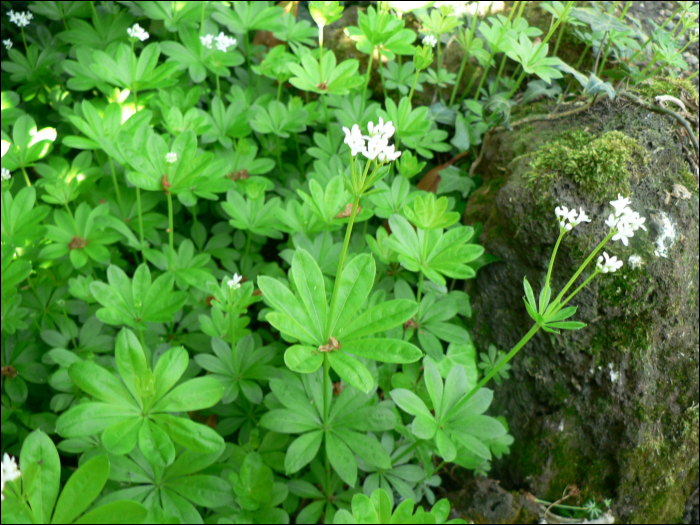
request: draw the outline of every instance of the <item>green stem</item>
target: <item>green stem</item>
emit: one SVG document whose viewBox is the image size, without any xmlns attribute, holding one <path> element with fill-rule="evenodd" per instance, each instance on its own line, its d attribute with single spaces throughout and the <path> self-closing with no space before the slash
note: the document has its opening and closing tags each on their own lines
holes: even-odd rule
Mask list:
<svg viewBox="0 0 700 525">
<path fill-rule="evenodd" d="M 236 342 L 236 331 L 235 326 L 236 322 L 236 318 L 234 314 L 234 308 L 233 303 L 229 308 L 229 338 L 231 346 L 234 365 L 234 376 L 238 379 L 239 364 L 238 360 L 238 356 Z M 233 293 L 235 292 L 231 289 L 231 299 L 233 302 Z"/>
<path fill-rule="evenodd" d="M 248 263 L 252 235 L 249 229 L 247 232 L 247 238 L 244 256 L 243 262 Z M 243 268 L 241 268 L 242 273 L 243 272 Z"/>
<path fill-rule="evenodd" d="M 64 203 L 64 206 L 66 210 L 70 216 L 73 221 L 74 222 L 75 222 L 73 214 L 69 207 L 68 203 Z"/>
<path fill-rule="evenodd" d="M 25 28 L 21 27 L 21 31 L 22 39 L 24 44 L 25 50 L 25 54 L 28 50 L 28 48 L 25 37 L 24 29 Z"/>
<path fill-rule="evenodd" d="M 597 76 L 600 77 L 607 59 L 613 39 L 615 31 L 613 29 L 608 36 L 605 48 L 603 53 L 603 57 L 600 64 L 599 68 L 597 72 Z"/>
<path fill-rule="evenodd" d="M 218 98 L 221 99 L 220 85 L 220 81 L 219 76 L 220 75 L 216 74 L 216 78 L 217 92 Z"/>
<path fill-rule="evenodd" d="M 590 281 L 600 273 L 603 273 L 597 268 L 579 287 L 577 287 L 575 291 L 560 304 L 561 309 L 575 296 L 585 287 L 587 286 Z"/>
<path fill-rule="evenodd" d="M 420 439 L 416 440 L 411 446 L 404 451 L 395 458 L 393 458 L 392 462 L 393 464 L 397 464 L 400 459 L 402 459 L 408 455 L 420 445 L 424 440 Z"/>
<path fill-rule="evenodd" d="M 202 2 L 202 7 L 200 23 L 200 28 L 199 37 L 204 36 L 203 32 L 203 28 L 205 17 L 205 10 L 207 2 Z"/>
<path fill-rule="evenodd" d="M 364 112 L 364 106 L 366 98 L 366 94 L 369 82 L 370 82 L 371 70 L 373 59 L 373 51 L 369 54 L 368 61 L 366 75 L 365 83 L 363 88 L 362 97 L 362 101 L 360 115 Z"/>
<path fill-rule="evenodd" d="M 27 186 L 31 187 L 32 185 L 24 166 L 20 166 L 26 182 Z"/>
<path fill-rule="evenodd" d="M 419 280 L 417 292 L 417 303 L 420 304 L 421 300 L 423 283 L 424 279 L 424 275 L 421 271 L 419 278 Z"/>
<path fill-rule="evenodd" d="M 456 413 L 482 388 L 499 372 L 502 367 L 515 357 L 515 356 L 532 337 L 540 330 L 540 324 L 535 324 L 530 330 L 513 348 L 506 356 L 505 359 L 501 360 L 475 387 L 451 409 L 443 419 L 445 421 L 449 420 Z"/>
<path fill-rule="evenodd" d="M 125 215 L 122 203 L 121 196 L 115 170 L 113 161 L 111 156 L 109 156 L 109 161 L 113 183 L 116 195 L 117 201 L 122 217 L 126 216 Z"/>
<path fill-rule="evenodd" d="M 408 106 L 410 107 L 412 99 L 418 79 L 419 73 L 418 69 L 416 71 L 412 85 L 409 95 L 408 100 Z"/>
<path fill-rule="evenodd" d="M 469 55 L 465 52 L 463 59 L 461 63 L 457 78 L 452 94 L 450 98 L 449 105 L 451 106 L 453 105 L 457 90 L 461 80 L 466 64 Z"/>
<path fill-rule="evenodd" d="M 385 84 L 384 76 L 383 72 L 382 55 L 380 50 L 378 48 L 379 68 L 380 76 L 382 84 L 382 88 L 385 101 L 387 98 L 388 100 L 388 96 Z"/>
<path fill-rule="evenodd" d="M 323 381 L 323 419 L 325 443 L 325 460 L 326 482 L 326 488 L 325 492 L 327 497 L 330 497 L 331 491 L 332 470 L 331 467 L 328 449 L 328 436 L 326 428 L 329 423 L 329 416 L 332 392 L 332 388 L 330 384 L 330 363 L 327 352 L 325 355 L 324 353 L 323 370 L 324 374 Z"/>
<path fill-rule="evenodd" d="M 557 297 L 549 306 L 544 315 L 547 317 L 560 309 L 560 302 L 561 300 L 568 290 L 575 282 L 588 265 L 598 253 L 617 231 L 612 229 L 604 239 L 600 242 L 592 253 L 586 259 L 561 291 Z"/>
<path fill-rule="evenodd" d="M 143 218 L 142 214 L 141 193 L 140 188 L 136 186 L 137 206 L 138 210 L 139 226 L 140 241 L 142 257 L 145 262 L 145 256 L 142 254 L 145 248 L 144 237 Z"/>
<path fill-rule="evenodd" d="M 441 65 L 442 61 L 441 56 L 441 50 L 440 34 L 437 35 L 437 76 L 439 80 L 441 73 Z M 442 102 L 442 94 L 440 88 L 440 84 L 439 81 L 436 85 L 439 100 Z"/>
<path fill-rule="evenodd" d="M 67 328 L 70 332 L 70 324 L 65 307 L 62 308 L 64 316 L 67 324 Z M 78 347 L 77 343 L 73 334 L 71 330 L 71 340 L 73 345 L 73 349 L 77 351 Z"/>
<path fill-rule="evenodd" d="M 545 290 L 549 286 L 555 258 L 562 239 L 565 234 L 565 230 L 561 229 L 560 233 L 551 257 L 548 269 L 548 271 L 545 283 Z"/>
<path fill-rule="evenodd" d="M 507 99 L 511 99 L 514 94 L 517 90 L 524 79 L 526 75 L 526 73 L 524 69 L 516 82 L 516 84 L 510 92 L 507 97 Z"/>
<path fill-rule="evenodd" d="M 559 29 L 559 33 L 558 34 L 557 39 L 554 50 L 553 51 L 553 56 L 556 57 L 562 38 L 564 31 L 564 29 L 566 24 L 564 21 Z"/>
<path fill-rule="evenodd" d="M 167 192 L 168 209 L 169 227 L 169 237 L 170 255 L 170 259 L 171 269 L 174 269 L 175 264 L 174 261 L 174 226 L 173 209 L 172 194 L 169 192 Z"/>
<path fill-rule="evenodd" d="M 328 129 L 330 126 L 330 119 L 325 94 L 322 94 L 321 97 L 323 105 L 324 110 L 324 114 L 326 122 L 326 128 Z"/>
</svg>

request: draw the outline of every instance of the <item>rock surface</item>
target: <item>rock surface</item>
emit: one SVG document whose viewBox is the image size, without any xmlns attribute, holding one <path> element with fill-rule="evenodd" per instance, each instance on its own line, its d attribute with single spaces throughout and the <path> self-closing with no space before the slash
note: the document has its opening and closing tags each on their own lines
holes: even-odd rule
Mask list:
<svg viewBox="0 0 700 525">
<path fill-rule="evenodd" d="M 486 146 L 484 159 L 478 170 L 484 185 L 468 202 L 464 221 L 485 223 L 481 241 L 500 261 L 481 269 L 470 291 L 475 313 L 473 332 L 477 347 L 485 350 L 491 342 L 507 352 L 533 324 L 524 309 L 522 279 L 526 276 L 539 293 L 558 231 L 553 212 L 555 206 L 584 207 L 594 222 L 567 235 L 556 260 L 553 282 L 556 293 L 608 231 L 604 223 L 610 208 L 607 202 L 618 188 L 629 187 L 633 208 L 647 218 L 648 232 L 639 231 L 628 248 L 616 243 L 606 249 L 626 262 L 621 271 L 596 278 L 573 302 L 580 307 L 575 318 L 589 324 L 584 330 L 556 335 L 539 332 L 513 360 L 512 378 L 496 389 L 495 413 L 504 414 L 516 439 L 511 456 L 495 465 L 490 475 L 509 489 L 525 489 L 541 499 L 558 500 L 568 485 L 577 485 L 582 491 L 581 500 L 613 498 L 613 510 L 619 521 L 638 523 L 673 523 L 682 519 L 698 473 L 698 207 L 697 176 L 689 171 L 674 119 L 619 100 L 598 102 L 591 110 L 565 119 L 536 122 L 492 135 Z M 627 180 L 602 181 L 596 191 L 585 192 L 559 169 L 533 173 L 531 163 L 537 160 L 541 146 L 557 140 L 570 130 L 585 131 L 594 141 L 615 130 L 635 140 L 647 154 L 630 157 L 624 168 Z M 690 198 L 666 198 L 676 183 L 689 191 Z M 605 169 L 606 158 L 591 158 L 587 166 Z"/>
</svg>

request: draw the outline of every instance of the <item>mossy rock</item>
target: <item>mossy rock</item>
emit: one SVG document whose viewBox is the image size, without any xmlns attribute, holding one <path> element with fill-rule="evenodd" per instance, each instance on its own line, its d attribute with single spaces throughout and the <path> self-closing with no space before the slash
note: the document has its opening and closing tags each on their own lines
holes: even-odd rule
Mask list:
<svg viewBox="0 0 700 525">
<path fill-rule="evenodd" d="M 613 242 L 605 250 L 626 262 L 621 271 L 596 278 L 572 303 L 579 306 L 575 319 L 588 323 L 584 330 L 554 334 L 538 333 L 513 360 L 512 378 L 496 389 L 495 411 L 504 414 L 516 439 L 511 456 L 494 465 L 491 475 L 509 489 L 526 489 L 541 499 L 558 500 L 567 486 L 577 485 L 582 492 L 579 500 L 612 498 L 618 521 L 638 523 L 679 523 L 698 472 L 698 221 L 697 178 L 689 170 L 674 119 L 622 101 L 605 100 L 573 118 L 532 122 L 516 130 L 496 133 L 486 142 L 485 156 L 479 170 L 484 185 L 468 201 L 464 221 L 485 223 L 481 241 L 501 261 L 482 268 L 469 290 L 474 306 L 473 331 L 476 346 L 486 349 L 491 342 L 508 351 L 532 325 L 523 303 L 523 276 L 540 290 L 558 232 L 554 206 L 583 207 L 594 220 L 568 234 L 559 250 L 552 278 L 556 293 L 605 235 L 609 201 L 619 193 L 631 196 L 633 208 L 647 218 L 648 232 L 638 231 L 628 247 Z M 675 184 L 687 188 L 684 198 L 669 197 Z"/>
</svg>

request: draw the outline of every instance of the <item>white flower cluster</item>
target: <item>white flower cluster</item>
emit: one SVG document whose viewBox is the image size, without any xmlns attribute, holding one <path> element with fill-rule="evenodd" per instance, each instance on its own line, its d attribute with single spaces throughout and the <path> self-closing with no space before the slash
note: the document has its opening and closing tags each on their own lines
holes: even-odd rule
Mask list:
<svg viewBox="0 0 700 525">
<path fill-rule="evenodd" d="M 608 273 L 617 271 L 618 269 L 622 267 L 623 263 L 622 261 L 618 260 L 616 256 L 611 257 L 605 252 L 603 252 L 603 256 L 599 256 L 597 260 L 597 268 L 603 273 Z"/>
<path fill-rule="evenodd" d="M 132 27 L 128 28 L 127 31 L 129 37 L 138 39 L 142 42 L 148 39 L 150 35 L 136 22 Z"/>
<path fill-rule="evenodd" d="M 624 198 L 618 194 L 618 199 L 610 202 L 614 209 L 614 213 L 610 214 L 605 224 L 616 231 L 612 239 L 614 241 L 620 240 L 626 247 L 629 243 L 629 239 L 633 237 L 635 232 L 640 228 L 646 231 L 646 227 L 643 225 L 646 219 L 640 216 L 638 212 L 633 211 L 629 206 L 630 202 L 630 198 Z"/>
<path fill-rule="evenodd" d="M 21 471 L 20 471 L 15 459 L 11 457 L 6 453 L 5 453 L 2 460 L 1 467 L 1 483 L 2 501 L 6 500 L 5 499 L 4 492 L 6 482 L 15 480 L 21 476 Z"/>
<path fill-rule="evenodd" d="M 239 275 L 237 273 L 233 275 L 232 279 L 228 280 L 227 284 L 231 290 L 236 290 L 240 288 L 241 286 L 241 282 L 243 277 Z"/>
<path fill-rule="evenodd" d="M 350 147 L 353 156 L 361 153 L 367 158 L 371 160 L 377 159 L 381 163 L 393 161 L 400 157 L 401 152 L 395 150 L 395 145 L 389 145 L 389 139 L 394 135 L 395 131 L 392 121 L 384 122 L 380 116 L 377 126 L 372 122 L 368 122 L 368 129 L 369 135 L 362 135 L 359 125 L 356 124 L 350 129 L 343 127 L 345 135 L 344 143 Z"/>
<path fill-rule="evenodd" d="M 555 213 L 559 221 L 559 224 L 562 229 L 568 232 L 583 222 L 591 222 L 591 220 L 581 206 L 578 213 L 574 208 L 570 210 L 565 206 L 555 208 Z"/>
<path fill-rule="evenodd" d="M 15 24 L 21 27 L 26 27 L 30 22 L 33 18 L 33 14 L 29 11 L 25 12 L 17 13 L 11 10 L 6 13 L 10 19 L 10 22 Z"/>
<path fill-rule="evenodd" d="M 237 44 L 237 40 L 235 38 L 227 36 L 221 31 L 217 37 L 211 34 L 208 34 L 204 36 L 200 36 L 200 40 L 203 46 L 209 49 L 212 49 L 213 42 L 216 41 L 217 49 L 223 52 L 227 51 L 229 47 L 235 46 Z"/>
<path fill-rule="evenodd" d="M 165 159 L 166 163 L 171 164 L 173 164 L 177 162 L 178 158 L 177 153 L 173 152 L 170 152 L 166 154 Z"/>
<path fill-rule="evenodd" d="M 11 39 L 6 39 L 2 41 L 2 42 L 6 49 L 9 50 L 13 47 L 13 43 Z"/>
<path fill-rule="evenodd" d="M 427 45 L 431 47 L 435 47 L 437 44 L 437 40 L 435 36 L 433 35 L 428 35 L 423 38 L 422 43 L 423 45 Z"/>
<path fill-rule="evenodd" d="M 10 170 L 6 168 L 1 168 L 1 180 L 4 181 L 8 181 L 12 178 Z"/>
</svg>

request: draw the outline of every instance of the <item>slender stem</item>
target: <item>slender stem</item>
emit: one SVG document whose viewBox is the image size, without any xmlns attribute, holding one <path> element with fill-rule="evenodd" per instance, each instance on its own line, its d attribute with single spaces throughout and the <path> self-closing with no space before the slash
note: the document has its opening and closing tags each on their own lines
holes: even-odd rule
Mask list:
<svg viewBox="0 0 700 525">
<path fill-rule="evenodd" d="M 248 263 L 252 235 L 250 230 L 248 230 L 247 233 L 247 238 L 244 256 L 243 262 Z M 241 269 L 242 273 L 244 271 L 242 267 Z"/>
<path fill-rule="evenodd" d="M 587 286 L 590 281 L 600 273 L 602 273 L 597 267 L 596 270 L 570 295 L 560 304 L 560 307 L 563 307 L 576 295 L 585 287 Z"/>
<path fill-rule="evenodd" d="M 553 302 L 549 306 L 545 314 L 545 318 L 553 312 L 558 311 L 561 300 L 568 290 L 575 282 L 588 265 L 598 253 L 617 231 L 612 229 L 608 234 L 598 245 L 582 264 Z"/>
<path fill-rule="evenodd" d="M 361 109 L 360 116 L 364 111 L 364 106 L 366 98 L 366 93 L 370 80 L 371 70 L 373 59 L 373 51 L 369 54 L 368 59 L 366 75 L 365 83 L 363 88 Z"/>
<path fill-rule="evenodd" d="M 70 216 L 73 220 L 74 222 L 74 217 L 72 212 L 67 202 L 63 204 L 66 210 Z"/>
<path fill-rule="evenodd" d="M 323 258 L 325 248 L 328 234 L 328 229 L 326 228 L 324 228 L 322 244 L 320 252 L 320 257 Z"/>
<path fill-rule="evenodd" d="M 442 61 L 441 56 L 441 48 L 440 35 L 438 32 L 437 39 L 437 77 L 439 80 L 441 73 L 441 65 Z M 440 88 L 440 84 L 439 81 L 436 85 L 439 100 L 442 102 L 442 94 Z"/>
<path fill-rule="evenodd" d="M 395 458 L 393 458 L 392 463 L 396 465 L 398 461 L 408 455 L 418 447 L 424 440 L 420 439 L 419 439 L 413 443 L 410 447 L 405 450 Z"/>
<path fill-rule="evenodd" d="M 172 194 L 169 192 L 167 192 L 168 209 L 169 221 L 169 237 L 170 255 L 170 259 L 171 269 L 174 269 L 174 226 L 173 209 Z"/>
<path fill-rule="evenodd" d="M 322 94 L 321 97 L 324 109 L 324 114 L 326 122 L 326 128 L 328 129 L 330 126 L 330 119 L 325 94 Z"/>
<path fill-rule="evenodd" d="M 281 143 L 279 135 L 275 135 L 276 141 L 276 156 L 278 169 L 280 173 L 281 176 L 283 176 L 283 170 L 281 156 Z"/>
<path fill-rule="evenodd" d="M 535 324 L 530 330 L 496 366 L 462 399 L 444 416 L 443 420 L 447 421 L 459 410 L 482 388 L 499 372 L 501 368 L 507 364 L 540 329 L 540 324 Z"/>
<path fill-rule="evenodd" d="M 218 74 L 216 74 L 217 96 L 218 94 L 219 99 L 221 99 L 220 83 L 220 79 Z"/>
<path fill-rule="evenodd" d="M 463 59 L 461 63 L 457 78 L 452 94 L 450 98 L 449 105 L 451 106 L 453 105 L 457 90 L 459 86 L 466 64 L 469 55 L 465 52 Z"/>
<path fill-rule="evenodd" d="M 328 436 L 326 428 L 329 423 L 329 417 L 332 391 L 332 387 L 330 383 L 330 363 L 327 352 L 325 355 L 324 353 L 323 368 L 323 420 L 325 440 L 325 460 L 326 482 L 326 496 L 330 495 L 331 491 L 332 470 L 330 462 L 328 440 Z"/>
<path fill-rule="evenodd" d="M 551 257 L 550 260 L 548 271 L 545 283 L 545 290 L 549 286 L 555 258 L 562 239 L 565 234 L 565 230 L 560 229 L 560 233 Z"/>
<path fill-rule="evenodd" d="M 70 332 L 70 324 L 65 307 L 65 306 L 62 308 L 65 320 L 67 324 L 67 328 Z M 74 338 L 73 334 L 71 330 L 71 338 L 74 350 L 76 350 L 77 352 L 78 346 L 75 337 Z"/>
<path fill-rule="evenodd" d="M 231 346 L 234 365 L 234 374 L 237 380 L 239 368 L 238 355 L 237 351 L 236 338 L 236 317 L 234 313 L 235 309 L 233 303 L 233 298 L 234 290 L 231 288 L 230 290 L 231 302 L 232 303 L 229 308 L 229 337 Z"/>
<path fill-rule="evenodd" d="M 417 82 L 419 74 L 420 73 L 417 69 L 416 71 L 412 85 L 409 95 L 408 100 L 408 106 L 410 106 L 415 89 Z"/>
<path fill-rule="evenodd" d="M 385 101 L 388 97 L 388 96 L 385 83 L 383 70 L 382 57 L 381 51 L 378 47 L 379 71 L 382 84 L 382 88 Z"/>
<path fill-rule="evenodd" d="M 559 33 L 558 34 L 557 39 L 554 50 L 553 51 L 553 56 L 556 57 L 562 38 L 566 24 L 566 22 L 564 22 L 559 29 Z"/>
<path fill-rule="evenodd" d="M 202 2 L 202 6 L 200 24 L 200 29 L 199 34 L 200 36 L 204 36 L 203 29 L 204 31 L 203 24 L 204 26 L 205 14 L 205 10 L 207 2 Z"/>
<path fill-rule="evenodd" d="M 605 65 L 615 33 L 614 29 L 608 36 L 604 52 L 603 53 L 603 57 L 599 67 L 597 71 L 597 76 L 600 77 Z"/>
<path fill-rule="evenodd" d="M 26 182 L 27 186 L 31 187 L 32 185 L 24 166 L 20 166 Z"/>
<path fill-rule="evenodd" d="M 508 93 L 507 99 L 511 99 L 513 95 L 517 90 L 524 79 L 526 75 L 526 73 L 524 69 L 516 82 L 516 83 L 512 90 Z"/>
<path fill-rule="evenodd" d="M 20 26 L 22 38 L 24 45 L 25 49 L 25 53 L 27 52 L 28 48 L 27 43 L 25 37 L 24 28 Z"/>
<path fill-rule="evenodd" d="M 421 300 L 423 283 L 424 279 L 424 275 L 421 271 L 419 278 L 419 280 L 417 292 L 417 303 L 420 304 Z"/>
<path fill-rule="evenodd" d="M 124 211 L 122 203 L 121 196 L 115 170 L 113 161 L 111 156 L 109 156 L 109 161 L 113 183 L 116 195 L 117 201 L 122 217 L 124 217 Z"/>
</svg>

